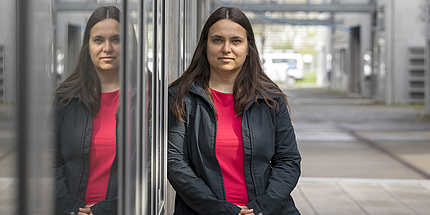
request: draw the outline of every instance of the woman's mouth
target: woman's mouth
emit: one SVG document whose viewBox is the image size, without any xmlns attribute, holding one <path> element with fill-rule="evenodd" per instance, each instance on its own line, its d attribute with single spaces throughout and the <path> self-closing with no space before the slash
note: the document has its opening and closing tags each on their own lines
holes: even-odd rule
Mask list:
<svg viewBox="0 0 430 215">
<path fill-rule="evenodd" d="M 229 61 L 233 61 L 235 59 L 233 58 L 225 57 L 221 57 L 217 59 L 219 59 L 219 60 L 227 62 Z"/>
<path fill-rule="evenodd" d="M 102 57 L 99 59 L 106 61 L 111 61 L 117 58 L 115 57 Z"/>
</svg>

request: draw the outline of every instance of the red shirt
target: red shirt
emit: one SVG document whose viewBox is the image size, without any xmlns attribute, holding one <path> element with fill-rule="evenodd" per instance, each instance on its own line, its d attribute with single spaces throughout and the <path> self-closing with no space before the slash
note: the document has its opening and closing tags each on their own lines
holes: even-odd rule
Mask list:
<svg viewBox="0 0 430 215">
<path fill-rule="evenodd" d="M 88 204 L 94 204 L 100 201 L 105 200 L 110 173 L 112 164 L 116 154 L 116 121 L 115 116 L 119 100 L 119 90 L 112 92 L 102 93 L 100 104 L 101 104 L 100 109 L 96 116 L 93 116 L 92 122 L 93 124 L 89 158 L 90 162 L 88 181 L 85 197 L 85 202 Z"/>
<path fill-rule="evenodd" d="M 224 183 L 224 187 L 226 196 L 226 200 L 234 204 L 242 206 L 247 204 L 249 201 L 246 186 L 244 170 L 244 152 L 242 136 L 242 126 L 241 128 L 242 119 L 237 117 L 234 108 L 234 101 L 232 93 L 223 93 L 211 89 L 211 92 L 214 99 L 214 103 L 218 113 L 216 139 L 216 155 L 221 168 Z"/>
</svg>

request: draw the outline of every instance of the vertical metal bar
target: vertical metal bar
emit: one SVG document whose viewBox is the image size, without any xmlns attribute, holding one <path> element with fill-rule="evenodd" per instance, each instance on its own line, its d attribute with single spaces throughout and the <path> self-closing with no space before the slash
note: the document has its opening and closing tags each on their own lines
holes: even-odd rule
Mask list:
<svg viewBox="0 0 430 215">
<path fill-rule="evenodd" d="M 152 142 L 154 130 L 153 129 L 153 118 L 155 117 L 153 113 L 152 103 L 154 102 L 153 93 L 153 86 L 152 81 L 156 60 L 156 54 L 154 54 L 153 40 L 149 40 L 154 33 L 153 27 L 154 19 L 154 14 L 153 12 L 154 6 L 154 1 L 145 1 L 143 6 L 140 34 L 141 32 L 141 49 L 142 61 L 145 62 L 141 70 L 143 74 L 140 84 L 142 88 L 141 87 L 142 106 L 141 110 L 143 111 L 141 117 L 137 118 L 142 120 L 141 130 L 144 135 L 140 144 L 142 148 L 141 152 L 143 157 L 139 161 L 140 168 L 137 170 L 142 171 L 141 175 L 142 181 L 140 181 L 143 187 L 142 186 L 141 202 L 143 206 L 142 210 L 142 214 L 151 214 L 152 206 L 152 194 L 151 190 L 152 180 L 152 171 L 153 167 L 152 160 Z M 152 62 L 149 62 L 150 58 L 149 53 L 149 47 L 152 47 Z M 152 66 L 149 64 L 152 63 Z"/>
<path fill-rule="evenodd" d="M 28 176 L 27 171 L 28 145 L 27 147 L 28 139 L 27 135 L 28 131 L 28 116 L 27 107 L 29 106 L 27 97 L 28 85 L 28 71 L 27 64 L 29 56 L 27 51 L 28 43 L 26 35 L 29 35 L 28 28 L 28 0 L 19 0 L 17 3 L 17 45 L 17 60 L 16 64 L 17 68 L 17 77 L 18 113 L 17 135 L 18 157 L 18 176 L 19 180 L 18 189 L 18 214 L 23 215 L 28 214 L 27 205 L 27 194 Z"/>
<path fill-rule="evenodd" d="M 54 188 L 53 184 L 52 155 L 51 151 L 52 147 L 51 128 L 48 118 L 48 109 L 53 88 L 52 83 L 52 78 L 54 77 L 52 64 L 53 58 L 53 49 L 52 4 L 51 0 L 19 0 L 17 3 L 17 62 L 18 116 L 17 134 L 18 158 L 18 214 L 49 214 L 53 212 L 53 192 Z"/>
<path fill-rule="evenodd" d="M 147 74 L 145 63 L 145 56 L 142 55 L 145 45 L 143 23 L 146 22 L 144 11 L 146 7 L 147 1 L 140 1 L 136 2 L 124 0 L 122 7 L 123 7 L 121 44 L 122 49 L 121 60 L 121 107 L 122 109 L 120 119 L 121 136 L 120 169 L 120 214 L 126 215 L 131 214 L 151 214 L 147 212 L 149 199 L 147 195 L 148 188 L 147 183 L 148 180 L 146 139 L 148 134 L 146 124 L 147 120 L 146 91 L 145 75 Z"/>
<path fill-rule="evenodd" d="M 376 56 L 375 56 L 377 52 L 376 50 L 377 46 L 377 41 L 376 43 L 377 37 L 377 19 L 378 21 L 377 12 L 376 0 L 371 0 L 370 2 L 374 7 L 374 12 L 373 10 L 370 14 L 371 37 L 370 44 L 371 50 L 371 54 L 370 67 L 371 71 L 370 90 L 370 98 L 376 99 L 377 97 L 376 88 L 377 78 L 375 70 L 375 62 Z"/>
<path fill-rule="evenodd" d="M 426 40 L 425 59 L 426 64 L 425 69 L 425 80 L 424 82 L 425 88 L 424 92 L 425 100 L 426 113 L 430 115 L 430 1 L 427 0 L 426 3 L 426 16 L 425 14 L 426 20 L 426 37 L 425 42 Z"/>
<path fill-rule="evenodd" d="M 161 77 L 161 88 L 160 92 L 161 96 L 160 103 L 161 107 L 160 114 L 161 118 L 160 120 L 161 136 L 160 140 L 161 148 L 160 156 L 161 154 L 161 165 L 160 176 L 162 184 L 161 185 L 161 189 L 160 193 L 162 204 L 162 214 L 164 214 L 166 210 L 166 206 L 167 172 L 167 106 L 168 102 L 167 97 L 167 87 L 166 68 L 167 70 L 166 63 L 166 55 L 167 50 L 166 45 L 166 2 L 167 1 L 163 0 L 162 5 L 162 27 L 163 25 L 162 32 L 162 59 L 161 66 L 162 64 Z"/>
<path fill-rule="evenodd" d="M 157 190 L 158 186 L 158 182 L 157 178 L 158 172 L 158 150 L 157 141 L 159 136 L 158 127 L 158 118 L 159 120 L 158 111 L 158 83 L 159 58 L 158 29 L 158 21 L 159 17 L 158 8 L 158 4 L 159 0 L 153 0 L 153 22 L 152 20 L 153 27 L 153 64 L 154 66 L 152 80 L 152 119 L 153 121 L 151 125 L 152 129 L 151 150 L 151 210 L 151 214 L 157 214 L 158 204 Z"/>
<path fill-rule="evenodd" d="M 125 120 L 127 111 L 125 105 L 127 101 L 126 96 L 126 91 L 125 89 L 127 85 L 126 78 L 126 65 L 125 60 L 128 57 L 126 47 L 127 41 L 126 33 L 128 29 L 127 23 L 128 5 L 128 0 L 123 0 L 122 5 L 122 13 L 120 18 L 122 23 L 121 28 L 121 38 L 120 36 L 121 43 L 120 76 L 120 83 L 121 87 L 120 98 L 120 111 L 118 115 L 119 122 L 118 122 L 117 141 L 121 141 L 118 143 L 118 170 L 119 174 L 118 179 L 118 215 L 127 215 L 127 206 L 126 195 L 127 197 L 126 186 L 127 181 L 126 174 L 126 164 L 125 160 L 126 156 L 126 125 Z"/>
<path fill-rule="evenodd" d="M 391 1 L 391 7 L 392 8 L 388 7 L 386 8 L 390 10 L 390 18 L 389 25 L 390 32 L 388 33 L 389 41 L 389 53 L 387 57 L 389 62 L 389 66 L 386 73 L 387 74 L 387 78 L 388 80 L 386 81 L 387 85 L 386 90 L 387 88 L 387 95 L 386 104 L 390 104 L 391 105 L 397 103 L 396 98 L 395 75 L 393 75 L 397 72 L 395 68 L 395 54 L 397 50 L 396 51 L 395 40 L 395 34 L 396 26 L 395 22 L 396 18 L 395 11 L 397 9 L 396 6 L 395 1 Z"/>
</svg>

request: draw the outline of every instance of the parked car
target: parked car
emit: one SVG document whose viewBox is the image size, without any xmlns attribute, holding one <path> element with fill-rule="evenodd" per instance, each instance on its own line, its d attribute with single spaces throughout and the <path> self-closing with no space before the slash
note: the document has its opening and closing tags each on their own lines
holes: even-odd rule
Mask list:
<svg viewBox="0 0 430 215">
<path fill-rule="evenodd" d="M 304 78 L 304 73 L 303 66 L 302 55 L 298 53 L 267 53 L 263 55 L 263 68 L 266 73 L 273 81 L 278 82 L 283 82 L 287 83 L 289 79 L 293 78 L 295 80 L 300 80 Z"/>
</svg>

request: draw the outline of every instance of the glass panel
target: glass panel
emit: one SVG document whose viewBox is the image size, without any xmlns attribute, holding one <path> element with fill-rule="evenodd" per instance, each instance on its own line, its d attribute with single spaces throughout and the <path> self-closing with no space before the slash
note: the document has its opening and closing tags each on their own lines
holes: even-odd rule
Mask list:
<svg viewBox="0 0 430 215">
<path fill-rule="evenodd" d="M 157 72 L 159 68 L 159 60 L 157 52 L 157 45 L 153 42 L 157 34 L 156 28 L 153 23 L 156 19 L 154 13 L 159 3 L 152 1 L 124 1 L 125 9 L 124 13 L 126 22 L 129 23 L 123 30 L 125 35 L 123 52 L 124 56 L 123 63 L 124 61 L 122 82 L 124 91 L 123 96 L 124 112 L 121 112 L 123 120 L 124 129 L 122 132 L 124 144 L 123 150 L 121 153 L 124 164 L 121 165 L 123 174 L 121 184 L 125 188 L 122 193 L 120 211 L 124 214 L 154 214 L 157 209 L 158 200 L 155 196 L 158 181 L 157 174 L 157 169 L 160 164 L 156 162 L 156 157 L 159 157 L 156 145 L 159 128 L 157 124 L 159 116 L 157 111 L 157 85 Z M 157 131 L 153 135 L 152 131 Z"/>
<path fill-rule="evenodd" d="M 5 214 L 16 214 L 18 209 L 17 200 L 18 183 L 17 179 L 18 175 L 18 148 L 16 147 L 17 129 L 17 114 L 16 85 L 17 81 L 16 72 L 16 49 L 17 37 L 16 32 L 18 27 L 17 22 L 17 10 L 15 0 L 6 0 L 1 2 L 0 13 L 0 99 L 0 185 L 0 197 L 2 203 L 0 205 L 0 211 Z"/>
<path fill-rule="evenodd" d="M 51 0 L 55 1 L 54 22 L 55 35 L 54 44 L 52 49 L 55 53 L 54 70 L 55 78 L 54 82 L 55 88 L 70 76 L 77 67 L 78 63 L 83 62 L 84 66 L 86 61 L 91 62 L 88 57 L 84 57 L 79 61 L 80 56 L 88 56 L 89 54 L 85 52 L 81 55 L 81 50 L 88 50 L 82 47 L 83 41 L 89 38 L 84 38 L 85 27 L 92 13 L 100 6 L 115 6 L 122 10 L 121 0 L 111 1 L 73 1 Z M 83 163 L 78 162 L 71 164 L 78 166 L 89 172 L 90 161 L 89 157 L 93 148 L 90 144 L 90 140 L 84 142 L 77 138 L 77 144 L 84 144 L 88 143 L 88 147 L 81 148 L 77 147 L 72 147 L 56 151 L 56 155 L 61 155 L 64 159 L 64 163 L 57 163 L 56 174 L 61 175 L 68 180 L 73 180 L 73 178 L 68 176 L 81 174 L 82 178 L 80 186 L 85 186 L 88 180 L 90 174 L 85 172 L 84 173 L 78 172 L 66 164 L 72 163 L 70 157 L 82 157 Z M 58 208 L 67 208 L 69 214 L 76 214 L 78 205 L 67 205 L 63 199 L 70 199 L 80 205 L 84 204 L 85 196 L 82 192 L 74 195 L 72 190 L 66 198 L 57 197 L 56 201 Z M 79 115 L 79 117 L 75 117 L 77 123 L 71 128 L 84 128 L 86 132 L 92 132 L 93 121 L 91 121 L 93 115 Z M 55 141 L 62 147 L 74 144 L 66 144 L 72 139 L 62 135 L 77 136 L 81 134 L 73 135 L 73 129 L 67 129 L 68 132 L 61 133 L 60 139 Z M 66 116 L 70 113 L 74 111 L 82 113 L 88 110 L 82 111 L 78 105 L 74 106 L 74 100 L 67 107 L 60 110 L 73 110 L 71 111 L 64 111 Z M 65 128 L 61 126 L 70 126 L 69 117 L 62 121 L 58 120 L 58 125 L 53 125 L 58 129 Z M 109 203 L 108 207 L 113 207 L 117 200 L 108 190 L 107 194 Z M 110 172 L 112 177 L 119 177 L 115 163 L 111 167 Z M 61 185 L 61 180 L 51 182 L 52 189 L 56 185 Z M 83 70 L 89 72 L 84 74 L 97 74 L 88 67 Z M 108 41 L 102 32 L 100 39 L 103 41 Z M 85 124 L 87 119 L 90 126 L 86 126 L 79 127 L 80 125 Z M 118 128 L 116 135 L 120 133 L 122 127 L 115 127 Z M 92 138 L 93 133 L 86 133 L 84 134 Z M 113 143 L 115 137 L 112 135 L 112 151 L 114 146 Z M 118 164 L 118 150 L 115 158 Z M 49 212 L 57 214 L 52 208 Z M 115 40 L 112 39 L 110 44 L 115 44 Z M 95 18 L 95 20 L 105 19 L 101 15 L 100 19 Z M 109 189 L 113 182 L 109 181 Z M 55 104 L 51 107 L 55 110 L 56 106 Z M 64 189 L 75 189 L 72 187 L 68 187 Z M 119 51 L 117 47 L 113 52 Z M 91 86 L 97 86 L 97 84 L 91 84 Z M 48 95 L 52 95 L 53 89 Z M 63 119 L 61 116 L 55 119 Z M 76 153 L 70 153 L 76 149 Z M 62 159 L 54 159 L 56 162 Z M 37 3 L 38 0 L 31 0 Z M 112 120 L 112 130 L 114 125 Z M 116 146 L 120 145 L 118 141 Z M 115 190 L 121 188 L 112 188 Z M 120 38 L 124 38 L 121 34 Z M 122 17 L 119 21 L 122 22 Z M 111 15 L 116 13 L 110 13 Z M 105 51 L 106 45 L 103 51 Z M 121 93 L 125 91 L 121 90 Z"/>
</svg>

